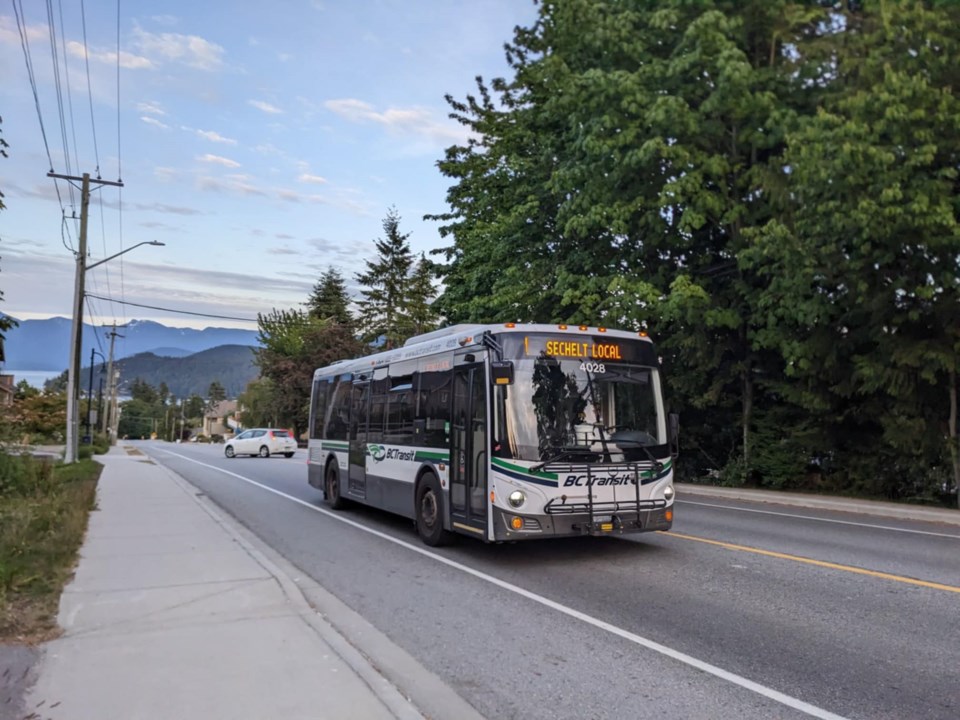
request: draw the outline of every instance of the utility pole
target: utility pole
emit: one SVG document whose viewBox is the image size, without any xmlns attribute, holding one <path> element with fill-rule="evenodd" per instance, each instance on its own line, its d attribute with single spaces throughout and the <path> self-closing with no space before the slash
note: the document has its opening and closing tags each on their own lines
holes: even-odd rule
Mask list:
<svg viewBox="0 0 960 720">
<path fill-rule="evenodd" d="M 115 443 L 117 439 L 119 422 L 118 389 L 120 372 L 118 368 L 114 372 L 112 401 L 111 412 L 111 434 L 112 442 Z"/>
<path fill-rule="evenodd" d="M 84 286 L 86 267 L 87 241 L 87 226 L 91 179 L 89 173 L 84 173 L 81 177 L 61 175 L 49 171 L 48 177 L 81 182 L 81 207 L 79 245 L 76 260 L 76 270 L 71 339 L 67 386 L 67 415 L 66 444 L 64 462 L 68 464 L 76 461 L 78 456 L 78 412 L 80 389 L 79 374 L 81 363 L 81 349 L 82 343 Z M 106 185 L 122 187 L 122 182 L 105 181 L 98 178 L 94 182 L 101 186 Z"/>
<path fill-rule="evenodd" d="M 108 432 L 108 415 L 111 415 L 112 409 L 112 399 L 115 393 L 113 365 L 115 337 L 125 337 L 116 332 L 116 324 L 114 321 L 112 330 L 108 334 L 110 337 L 110 346 L 107 371 L 107 396 L 108 400 L 107 405 L 107 413 L 102 416 L 101 427 L 101 432 L 105 434 Z M 108 441 L 112 445 L 115 439 L 108 437 Z"/>
</svg>

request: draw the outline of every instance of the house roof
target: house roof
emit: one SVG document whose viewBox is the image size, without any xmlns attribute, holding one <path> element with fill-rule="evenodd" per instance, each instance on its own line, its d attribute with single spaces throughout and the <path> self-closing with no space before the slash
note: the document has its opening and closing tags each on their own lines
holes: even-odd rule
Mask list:
<svg viewBox="0 0 960 720">
<path fill-rule="evenodd" d="M 225 417 L 231 413 L 237 412 L 237 400 L 225 400 L 220 402 L 205 413 L 204 417 L 209 418 L 218 418 Z"/>
</svg>

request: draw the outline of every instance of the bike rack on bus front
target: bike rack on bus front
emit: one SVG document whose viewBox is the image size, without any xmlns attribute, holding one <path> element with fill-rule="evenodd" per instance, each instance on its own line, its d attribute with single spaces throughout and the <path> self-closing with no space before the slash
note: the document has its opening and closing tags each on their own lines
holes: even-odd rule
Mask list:
<svg viewBox="0 0 960 720">
<path fill-rule="evenodd" d="M 567 503 L 567 495 L 550 500 L 545 506 L 544 511 L 550 515 L 570 515 L 587 513 L 589 520 L 589 532 L 610 532 L 618 523 L 621 533 L 626 526 L 622 514 L 635 515 L 633 526 L 641 529 L 641 512 L 666 508 L 667 504 L 665 499 L 640 500 L 641 473 L 647 470 L 654 471 L 655 463 L 651 462 L 647 468 L 636 462 L 603 465 L 604 473 L 621 471 L 633 473 L 632 483 L 635 489 L 636 499 L 631 501 L 623 500 L 600 502 L 594 502 L 594 467 L 589 464 L 565 463 L 550 463 L 543 468 L 559 473 L 566 472 L 587 473 L 587 502 Z M 597 522 L 596 518 L 598 514 L 611 516 L 610 528 L 602 527 L 607 521 Z"/>
</svg>

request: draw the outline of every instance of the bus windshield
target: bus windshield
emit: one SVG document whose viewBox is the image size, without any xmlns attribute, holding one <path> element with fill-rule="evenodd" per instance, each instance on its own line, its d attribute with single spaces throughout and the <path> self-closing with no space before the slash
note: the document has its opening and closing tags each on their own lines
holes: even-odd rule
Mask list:
<svg viewBox="0 0 960 720">
<path fill-rule="evenodd" d="M 666 444 L 656 368 L 637 365 L 554 358 L 542 353 L 538 357 L 515 360 L 514 384 L 499 387 L 496 400 L 497 425 L 505 433 L 498 455 L 529 461 L 544 461 L 566 450 L 597 454 L 590 462 L 621 462 L 650 458 L 650 448 Z"/>
</svg>

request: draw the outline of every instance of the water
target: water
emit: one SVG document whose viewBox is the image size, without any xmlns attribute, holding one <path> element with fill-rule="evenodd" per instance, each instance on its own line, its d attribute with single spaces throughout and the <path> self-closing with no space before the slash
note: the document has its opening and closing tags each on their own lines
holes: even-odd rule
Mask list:
<svg viewBox="0 0 960 720">
<path fill-rule="evenodd" d="M 44 371 L 4 369 L 2 373 L 13 375 L 14 385 L 25 379 L 31 386 L 42 390 L 45 382 L 60 375 L 63 371 Z"/>
</svg>

